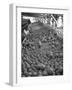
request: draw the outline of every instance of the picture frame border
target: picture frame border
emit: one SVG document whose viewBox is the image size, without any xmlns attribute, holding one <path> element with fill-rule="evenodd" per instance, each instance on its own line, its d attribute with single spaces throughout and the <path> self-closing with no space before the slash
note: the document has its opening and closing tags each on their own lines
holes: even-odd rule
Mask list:
<svg viewBox="0 0 72 90">
<path fill-rule="evenodd" d="M 39 78 L 40 78 L 41 81 L 42 77 L 39 77 L 38 78 L 36 77 L 31 77 L 30 79 L 30 77 L 24 80 L 23 80 L 22 84 L 21 81 L 19 84 L 18 81 L 19 83 L 18 79 L 17 70 L 18 72 L 17 63 L 18 63 L 17 56 L 17 8 L 20 7 L 24 8 L 24 5 L 16 4 L 10 4 L 9 11 L 9 55 L 10 53 L 9 58 L 9 81 L 10 85 L 15 86 L 17 86 L 18 84 L 18 86 L 23 84 L 27 79 L 27 82 L 31 80 L 33 79 L 31 78 L 37 78 L 35 80 L 37 79 L 38 81 L 35 82 L 38 83 L 39 80 Z M 62 10 L 67 11 L 68 14 L 69 10 L 70 9 L 64 8 L 63 9 L 57 8 L 49 8 L 35 7 L 26 7 L 25 5 L 25 8 L 30 8 L 43 9 L 49 9 L 58 10 Z M 67 79 L 67 82 L 70 81 L 70 79 Z M 44 77 L 44 79 L 48 78 L 46 77 L 48 76 Z M 31 83 L 26 83 L 26 84 L 30 84 Z M 66 82 L 65 80 L 62 81 Z M 33 83 L 32 81 L 31 85 Z M 56 77 L 58 77 L 57 75 Z"/>
</svg>

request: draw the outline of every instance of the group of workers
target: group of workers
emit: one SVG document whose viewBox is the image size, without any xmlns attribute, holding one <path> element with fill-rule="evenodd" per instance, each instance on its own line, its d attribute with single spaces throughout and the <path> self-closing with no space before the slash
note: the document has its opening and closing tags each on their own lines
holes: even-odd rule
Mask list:
<svg viewBox="0 0 72 90">
<path fill-rule="evenodd" d="M 63 26 L 63 17 L 62 16 L 58 16 L 58 18 L 56 20 L 55 18 L 52 14 L 50 18 L 44 17 L 40 16 L 42 17 L 29 17 L 26 19 L 30 19 L 31 23 L 37 22 L 40 21 L 41 23 L 48 24 L 52 27 L 55 28 L 62 28 Z M 27 34 L 30 32 L 25 30 L 24 29 L 24 33 Z M 25 18 L 25 17 L 24 16 L 24 18 Z"/>
</svg>

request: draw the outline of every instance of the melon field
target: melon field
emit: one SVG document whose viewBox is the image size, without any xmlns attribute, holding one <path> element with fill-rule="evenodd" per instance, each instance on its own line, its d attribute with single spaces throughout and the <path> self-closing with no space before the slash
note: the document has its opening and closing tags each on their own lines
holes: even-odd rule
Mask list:
<svg viewBox="0 0 72 90">
<path fill-rule="evenodd" d="M 61 36 L 58 32 L 58 30 L 56 30 L 49 26 L 45 24 L 39 23 L 35 23 L 31 24 L 28 26 L 29 30 L 29 34 L 27 35 L 26 36 L 24 32 L 22 32 L 21 39 L 21 45 L 22 43 L 21 52 L 21 76 L 24 77 L 40 76 L 48 76 L 59 75 L 63 75 L 63 37 L 61 33 Z"/>
</svg>

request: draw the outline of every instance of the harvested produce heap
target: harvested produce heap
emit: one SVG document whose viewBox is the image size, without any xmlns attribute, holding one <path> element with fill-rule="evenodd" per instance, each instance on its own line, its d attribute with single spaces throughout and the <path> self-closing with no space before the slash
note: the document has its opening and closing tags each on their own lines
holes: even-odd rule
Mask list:
<svg viewBox="0 0 72 90">
<path fill-rule="evenodd" d="M 62 35 L 60 38 L 60 34 L 58 37 L 56 30 L 52 29 L 52 28 L 45 24 L 45 25 L 41 23 L 34 23 L 29 25 L 30 27 L 28 28 L 30 28 L 28 36 L 27 34 L 26 36 L 23 32 L 22 35 L 22 47 L 21 51 L 22 55 L 21 53 L 22 57 L 21 55 L 22 61 L 21 61 L 22 63 L 21 67 L 22 69 L 22 74 L 21 72 L 22 77 L 35 76 L 42 76 L 57 75 L 63 75 L 63 39 Z"/>
</svg>

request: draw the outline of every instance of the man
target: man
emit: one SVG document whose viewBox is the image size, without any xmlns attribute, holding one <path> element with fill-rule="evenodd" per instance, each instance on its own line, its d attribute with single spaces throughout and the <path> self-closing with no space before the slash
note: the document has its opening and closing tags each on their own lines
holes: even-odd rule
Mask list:
<svg viewBox="0 0 72 90">
<path fill-rule="evenodd" d="M 58 28 L 63 27 L 63 23 L 62 18 L 60 15 L 57 20 L 57 26 Z"/>
</svg>

